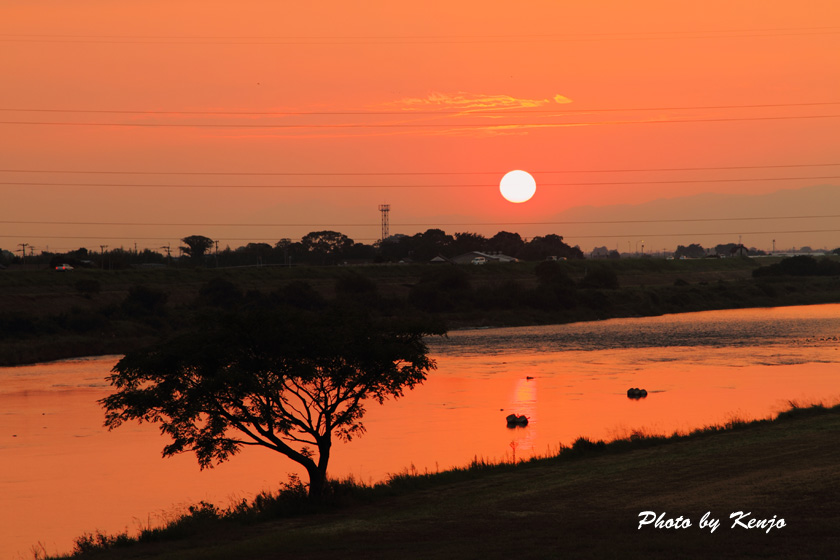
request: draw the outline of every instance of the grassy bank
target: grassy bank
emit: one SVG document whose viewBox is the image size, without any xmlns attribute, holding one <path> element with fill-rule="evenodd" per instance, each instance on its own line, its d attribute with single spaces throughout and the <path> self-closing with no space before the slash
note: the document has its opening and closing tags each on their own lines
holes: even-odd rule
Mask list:
<svg viewBox="0 0 840 560">
<path fill-rule="evenodd" d="M 840 553 L 840 508 L 836 501 L 840 480 L 838 437 L 840 433 L 840 406 L 792 408 L 772 421 L 735 422 L 669 438 L 637 435 L 610 444 L 580 439 L 553 457 L 512 464 L 490 465 L 479 461 L 467 468 L 432 474 L 395 476 L 389 483 L 371 487 L 349 483 L 335 484 L 330 503 L 313 509 L 293 486 L 279 499 L 262 497 L 249 507 L 235 506 L 226 514 L 202 504 L 167 530 L 149 531 L 137 543 L 128 537 L 88 536 L 80 540 L 81 556 L 106 559 L 357 558 L 753 558 L 831 558 Z M 637 527 L 643 510 L 689 520 L 692 526 L 682 529 Z M 733 525 L 732 512 L 751 512 L 742 520 L 775 520 L 772 527 L 748 529 Z M 721 522 L 714 532 L 698 525 L 706 512 Z"/>
<path fill-rule="evenodd" d="M 313 298 L 340 299 L 362 303 L 386 315 L 405 317 L 414 314 L 433 314 L 445 320 L 450 327 L 511 326 L 560 323 L 744 307 L 767 307 L 840 302 L 840 278 L 833 276 L 781 276 L 753 277 L 754 270 L 772 265 L 774 260 L 734 259 L 670 261 L 653 259 L 591 260 L 475 266 L 394 265 L 342 267 L 199 269 L 32 271 L 4 271 L 0 276 L 0 365 L 12 365 L 88 355 L 123 353 L 174 333 L 201 314 L 235 305 L 252 292 L 271 293 L 290 301 L 307 301 Z"/>
</svg>

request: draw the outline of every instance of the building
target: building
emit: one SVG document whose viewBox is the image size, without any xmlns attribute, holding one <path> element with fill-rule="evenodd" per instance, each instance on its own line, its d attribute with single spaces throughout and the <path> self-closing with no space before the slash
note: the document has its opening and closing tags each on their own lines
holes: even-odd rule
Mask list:
<svg viewBox="0 0 840 560">
<path fill-rule="evenodd" d="M 474 264 L 497 263 L 505 263 L 518 262 L 518 259 L 499 253 L 486 253 L 473 251 L 452 258 L 451 261 L 456 264 Z"/>
</svg>

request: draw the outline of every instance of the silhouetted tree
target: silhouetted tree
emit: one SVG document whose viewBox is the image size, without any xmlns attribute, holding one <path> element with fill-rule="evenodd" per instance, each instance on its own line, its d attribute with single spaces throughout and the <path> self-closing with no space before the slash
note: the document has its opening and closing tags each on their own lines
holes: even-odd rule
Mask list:
<svg viewBox="0 0 840 560">
<path fill-rule="evenodd" d="M 335 264 L 354 243 L 352 239 L 341 233 L 334 231 L 325 230 L 325 231 L 310 232 L 302 238 L 301 244 L 305 252 L 310 256 L 310 260 L 318 264 Z"/>
<path fill-rule="evenodd" d="M 505 231 L 500 231 L 487 241 L 488 250 L 500 252 L 509 256 L 517 257 L 525 243 L 518 233 L 512 233 Z"/>
<path fill-rule="evenodd" d="M 422 233 L 415 234 L 411 239 L 411 245 L 412 249 L 410 256 L 415 260 L 425 262 L 440 254 L 450 257 L 453 256 L 451 249 L 453 238 L 440 229 L 429 229 Z"/>
<path fill-rule="evenodd" d="M 677 249 L 675 250 L 674 257 L 678 259 L 682 257 L 691 258 L 703 258 L 706 253 L 705 249 L 699 244 L 693 243 L 688 246 L 678 245 Z"/>
<path fill-rule="evenodd" d="M 409 256 L 412 248 L 412 238 L 403 234 L 395 234 L 380 242 L 378 247 L 379 251 L 379 259 L 382 261 L 398 261 Z"/>
<path fill-rule="evenodd" d="M 191 235 L 180 240 L 186 245 L 181 247 L 181 250 L 196 263 L 200 262 L 206 253 L 214 244 L 213 240 L 204 236 L 198 235 Z"/>
<path fill-rule="evenodd" d="M 455 233 L 453 241 L 451 245 L 453 256 L 475 251 L 482 252 L 487 250 L 487 240 L 483 235 L 466 232 L 461 233 Z"/>
<path fill-rule="evenodd" d="M 435 364 L 427 355 L 424 334 L 444 334 L 439 328 L 385 322 L 362 313 L 348 314 L 346 310 L 330 309 L 313 312 L 283 307 L 262 305 L 249 312 L 225 315 L 214 325 L 206 325 L 158 347 L 128 354 L 116 364 L 109 379 L 116 392 L 100 401 L 106 411 L 106 424 L 111 430 L 130 420 L 156 423 L 173 441 L 163 449 L 164 457 L 188 451 L 194 452 L 202 469 L 226 460 L 245 446 L 261 445 L 282 454 L 305 467 L 309 476 L 309 495 L 318 498 L 324 489 L 333 436 L 346 441 L 364 432 L 362 421 L 366 402 L 396 398 L 423 381 Z"/>
<path fill-rule="evenodd" d="M 522 258 L 528 260 L 543 260 L 550 256 L 563 257 L 573 259 L 583 259 L 583 252 L 578 247 L 571 247 L 563 241 L 562 237 L 555 234 L 550 234 L 545 236 L 539 236 L 535 237 L 524 246 L 520 252 Z"/>
<path fill-rule="evenodd" d="M 840 262 L 825 258 L 818 260 L 811 256 L 807 255 L 800 255 L 783 259 L 779 262 L 768 266 L 764 266 L 753 270 L 753 277 L 780 276 L 833 276 L 840 275 Z"/>
</svg>

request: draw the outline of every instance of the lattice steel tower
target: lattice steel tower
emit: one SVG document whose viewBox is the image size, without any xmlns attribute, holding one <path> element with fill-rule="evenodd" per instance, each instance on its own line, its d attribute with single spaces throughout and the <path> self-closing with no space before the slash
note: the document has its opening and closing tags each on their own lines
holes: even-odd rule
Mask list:
<svg viewBox="0 0 840 560">
<path fill-rule="evenodd" d="M 381 204 L 379 208 L 382 217 L 381 220 L 381 239 L 382 241 L 386 240 L 389 236 L 389 218 L 390 204 Z"/>
</svg>

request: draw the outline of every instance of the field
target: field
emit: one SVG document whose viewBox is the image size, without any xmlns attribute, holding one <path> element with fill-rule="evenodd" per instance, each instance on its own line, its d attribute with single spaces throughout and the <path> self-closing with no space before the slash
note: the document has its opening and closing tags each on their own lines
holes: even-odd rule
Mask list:
<svg viewBox="0 0 840 560">
<path fill-rule="evenodd" d="M 277 293 L 286 298 L 317 297 L 361 303 L 384 315 L 432 314 L 445 321 L 450 328 L 546 324 L 742 307 L 765 307 L 839 302 L 840 280 L 836 275 L 752 277 L 755 269 L 773 263 L 774 259 L 708 259 L 673 261 L 650 259 L 592 260 L 476 266 L 424 265 L 374 265 L 350 267 L 261 267 L 214 269 L 175 268 L 107 270 L 83 269 L 61 272 L 50 270 L 4 270 L 0 274 L 0 365 L 12 365 L 87 355 L 122 353 L 147 345 L 182 328 L 197 311 L 223 309 L 247 297 L 248 292 Z"/>
<path fill-rule="evenodd" d="M 404 558 L 760 558 L 832 558 L 840 551 L 840 509 L 837 504 L 837 490 L 840 486 L 840 448 L 833 444 L 840 435 L 840 409 L 797 408 L 773 422 L 736 423 L 727 429 L 715 428 L 674 440 L 635 438 L 603 447 L 580 441 L 556 457 L 514 465 L 488 466 L 480 463 L 456 472 L 399 477 L 379 492 L 351 492 L 327 511 L 250 524 L 233 521 L 200 520 L 177 538 L 97 550 L 90 556 L 105 559 L 147 559 Z M 652 523 L 639 528 L 640 513 L 648 511 L 679 522 L 686 528 L 658 528 Z M 714 531 L 700 525 L 705 513 L 720 523 Z M 748 529 L 750 520 L 768 520 L 760 527 Z M 735 511 L 747 514 L 733 527 Z"/>
</svg>

